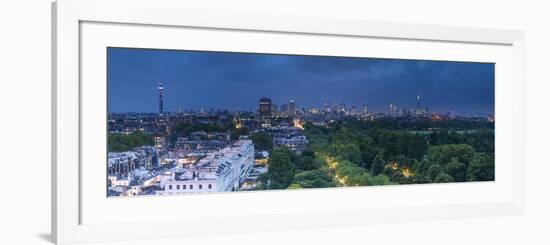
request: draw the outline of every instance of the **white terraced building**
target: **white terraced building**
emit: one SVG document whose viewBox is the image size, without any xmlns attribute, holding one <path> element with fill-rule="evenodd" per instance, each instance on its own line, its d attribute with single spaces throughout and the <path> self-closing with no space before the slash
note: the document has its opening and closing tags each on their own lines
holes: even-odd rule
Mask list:
<svg viewBox="0 0 550 245">
<path fill-rule="evenodd" d="M 164 173 L 160 176 L 160 185 L 162 190 L 155 192 L 159 195 L 167 195 L 187 193 L 224 192 L 238 190 L 248 175 L 252 171 L 254 164 L 254 146 L 251 140 L 240 140 L 227 147 L 214 152 L 212 152 L 195 164 L 184 167 L 176 167 Z"/>
</svg>

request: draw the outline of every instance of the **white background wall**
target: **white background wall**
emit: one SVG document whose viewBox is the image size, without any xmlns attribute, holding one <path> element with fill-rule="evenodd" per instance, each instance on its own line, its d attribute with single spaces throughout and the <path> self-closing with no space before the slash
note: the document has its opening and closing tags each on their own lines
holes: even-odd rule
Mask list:
<svg viewBox="0 0 550 245">
<path fill-rule="evenodd" d="M 165 241 L 174 244 L 194 243 L 209 244 L 348 244 L 508 244 L 549 244 L 550 214 L 549 210 L 550 163 L 548 156 L 550 89 L 547 69 L 549 69 L 550 19 L 545 1 L 463 0 L 459 1 L 425 0 L 346 1 L 248 0 L 219 1 L 204 1 L 190 2 L 190 8 L 207 8 L 311 16 L 380 20 L 419 23 L 433 23 L 466 26 L 525 29 L 527 33 L 527 190 L 527 215 L 520 216 L 368 226 L 330 228 L 311 230 L 284 231 L 139 242 L 139 244 L 160 244 Z M 0 226 L 0 244 L 47 244 L 49 240 L 50 218 L 50 0 L 11 0 L 2 2 L 0 6 L 0 170 Z M 132 242 L 118 244 L 138 244 Z"/>
</svg>

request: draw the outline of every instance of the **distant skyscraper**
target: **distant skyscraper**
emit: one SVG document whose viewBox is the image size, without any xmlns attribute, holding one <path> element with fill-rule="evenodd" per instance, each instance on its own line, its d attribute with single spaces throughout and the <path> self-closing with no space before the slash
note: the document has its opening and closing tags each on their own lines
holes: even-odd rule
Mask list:
<svg viewBox="0 0 550 245">
<path fill-rule="evenodd" d="M 296 114 L 296 104 L 294 100 L 290 100 L 289 102 L 288 111 L 288 115 L 291 116 L 295 116 Z"/>
<path fill-rule="evenodd" d="M 336 113 L 338 112 L 338 104 L 337 102 L 333 102 L 331 110 L 331 112 Z"/>
<path fill-rule="evenodd" d="M 277 115 L 279 110 L 278 106 L 274 104 L 272 104 L 271 107 L 271 114 L 273 115 Z"/>
<path fill-rule="evenodd" d="M 164 112 L 164 89 L 162 83 L 163 82 L 159 82 L 158 88 L 159 96 L 159 115 L 162 115 Z"/>
<path fill-rule="evenodd" d="M 271 108 L 272 110 L 272 102 L 270 98 L 269 98 L 263 97 L 265 98 L 260 98 L 259 103 L 259 113 L 262 121 L 265 122 L 269 122 L 269 120 L 272 115 Z"/>
<path fill-rule="evenodd" d="M 344 114 L 347 112 L 347 107 L 345 102 L 340 103 L 340 106 L 339 111 Z"/>
<path fill-rule="evenodd" d="M 423 114 L 423 110 L 421 109 L 421 105 L 420 96 L 417 96 L 416 114 L 418 116 L 419 116 Z"/>
<path fill-rule="evenodd" d="M 363 107 L 363 114 L 365 114 L 365 115 L 369 113 L 368 105 L 366 104 L 364 104 Z"/>
</svg>

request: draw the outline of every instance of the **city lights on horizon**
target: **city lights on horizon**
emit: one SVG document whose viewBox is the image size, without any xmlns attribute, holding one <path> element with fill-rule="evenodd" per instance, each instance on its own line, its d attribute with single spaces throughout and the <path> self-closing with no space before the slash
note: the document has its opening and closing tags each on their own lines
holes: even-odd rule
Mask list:
<svg viewBox="0 0 550 245">
<path fill-rule="evenodd" d="M 451 115 L 473 117 L 492 117 L 495 112 L 471 111 L 457 110 L 453 107 L 442 109 L 432 105 L 426 106 L 423 101 L 421 95 L 411 95 L 415 100 L 411 100 L 411 104 L 415 104 L 414 106 L 408 105 L 398 105 L 394 103 L 379 104 L 375 105 L 367 103 L 368 99 L 360 105 L 349 104 L 345 101 L 325 101 L 318 104 L 318 106 L 305 106 L 299 105 L 300 101 L 293 98 L 281 101 L 277 101 L 271 105 L 275 107 L 293 104 L 308 112 L 323 112 L 328 107 L 343 106 L 346 113 L 354 110 L 361 113 L 367 111 L 371 114 L 378 114 L 393 113 L 402 110 L 429 110 L 428 114 L 436 116 L 441 115 Z M 242 112 L 245 113 L 255 113 L 259 109 L 257 103 L 258 99 L 250 99 L 250 105 L 245 108 L 230 107 L 200 107 L 196 108 L 177 105 L 175 110 L 166 110 L 166 88 L 161 80 L 159 81 L 157 89 L 159 98 L 158 105 L 158 111 L 126 111 L 114 112 L 109 110 L 110 113 L 166 113 L 170 114 L 195 113 L 229 112 L 234 113 Z M 265 98 L 271 100 L 270 96 L 258 96 L 259 99 Z"/>
</svg>

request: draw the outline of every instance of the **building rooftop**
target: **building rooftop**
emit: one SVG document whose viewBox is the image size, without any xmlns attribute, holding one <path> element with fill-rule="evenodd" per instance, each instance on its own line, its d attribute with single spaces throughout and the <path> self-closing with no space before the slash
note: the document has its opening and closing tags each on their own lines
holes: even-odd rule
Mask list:
<svg viewBox="0 0 550 245">
<path fill-rule="evenodd" d="M 229 146 L 213 152 L 209 153 L 203 158 L 196 163 L 182 168 L 178 167 L 172 169 L 168 172 L 174 173 L 175 178 L 179 180 L 189 180 L 197 178 L 200 180 L 214 180 L 223 175 L 233 167 L 233 163 L 243 156 L 244 151 L 246 151 L 248 147 L 252 146 L 252 140 L 239 140 Z"/>
</svg>

